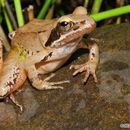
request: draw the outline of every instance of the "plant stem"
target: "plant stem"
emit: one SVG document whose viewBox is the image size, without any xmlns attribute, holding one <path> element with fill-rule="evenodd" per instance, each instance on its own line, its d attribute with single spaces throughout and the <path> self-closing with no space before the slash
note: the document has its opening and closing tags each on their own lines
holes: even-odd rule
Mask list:
<svg viewBox="0 0 130 130">
<path fill-rule="evenodd" d="M 119 7 L 123 6 L 124 2 L 124 0 L 116 0 L 116 6 Z M 118 17 L 116 21 L 116 24 L 120 24 L 122 19 L 120 18 L 122 17 Z"/>
<path fill-rule="evenodd" d="M 13 28 L 9 18 L 7 13 L 4 7 L 3 10 L 3 11 L 6 23 L 9 33 L 10 32 L 14 31 L 13 30 Z"/>
<path fill-rule="evenodd" d="M 2 11 L 2 4 L 0 0 L 0 15 Z M 2 21 L 2 16 L 0 16 L 0 25 Z"/>
<path fill-rule="evenodd" d="M 116 24 L 120 24 L 121 22 L 121 17 L 118 17 L 116 21 Z"/>
<path fill-rule="evenodd" d="M 9 17 L 10 20 L 14 29 L 16 30 L 17 28 L 17 24 L 14 16 L 10 6 L 7 0 L 5 0 L 5 8 Z"/>
<path fill-rule="evenodd" d="M 95 14 L 99 12 L 100 8 L 101 8 L 102 0 L 94 0 L 93 6 L 92 9 L 91 14 Z"/>
<path fill-rule="evenodd" d="M 89 0 L 84 0 L 84 7 L 87 8 L 88 6 Z"/>
<path fill-rule="evenodd" d="M 91 15 L 91 16 L 96 22 L 109 18 L 116 16 L 122 15 L 128 13 L 130 13 L 130 5 L 126 6 L 125 6 L 118 8 L 106 11 L 96 14 Z"/>
<path fill-rule="evenodd" d="M 24 25 L 24 20 L 22 12 L 22 9 L 21 5 L 20 0 L 14 0 L 15 9 L 18 23 L 19 27 Z"/>
<path fill-rule="evenodd" d="M 58 12 L 60 16 L 66 15 L 65 14 L 63 8 L 62 10 L 61 8 Z"/>
<path fill-rule="evenodd" d="M 2 17 L 0 15 L 0 25 L 2 21 Z"/>
<path fill-rule="evenodd" d="M 9 33 L 10 32 L 14 31 L 13 30 L 13 28 L 9 18 L 7 12 L 5 8 L 5 0 L 1 0 L 0 2 L 4 16 Z"/>
<path fill-rule="evenodd" d="M 52 6 L 49 10 L 45 18 L 46 19 L 52 19 L 54 10 L 54 5 L 52 5 Z"/>
<path fill-rule="evenodd" d="M 0 37 L 2 37 L 3 41 L 3 46 L 4 46 L 6 51 L 8 52 L 10 50 L 10 46 L 6 36 L 3 29 L 1 25 L 0 26 Z"/>
<path fill-rule="evenodd" d="M 33 5 L 29 5 L 28 9 L 27 7 L 28 17 L 28 18 L 30 22 L 33 18 L 34 20 L 34 9 Z"/>
<path fill-rule="evenodd" d="M 37 17 L 39 19 L 43 19 L 44 18 L 49 7 L 52 2 L 52 0 L 46 0 L 42 7 L 41 11 L 40 12 Z"/>
</svg>

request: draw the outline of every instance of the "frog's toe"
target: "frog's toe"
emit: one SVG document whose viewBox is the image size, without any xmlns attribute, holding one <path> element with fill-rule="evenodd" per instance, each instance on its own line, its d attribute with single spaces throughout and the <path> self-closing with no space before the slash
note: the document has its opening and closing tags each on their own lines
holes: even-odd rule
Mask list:
<svg viewBox="0 0 130 130">
<path fill-rule="evenodd" d="M 97 82 L 96 69 L 96 65 L 95 64 L 91 62 L 87 62 L 87 63 L 79 65 L 72 65 L 71 68 L 72 70 L 72 68 L 75 69 L 74 74 L 73 72 L 73 76 L 77 75 L 79 73 L 85 72 L 85 76 L 83 80 L 84 83 L 86 83 L 90 75 L 92 75 L 94 77 L 94 81 Z"/>
<path fill-rule="evenodd" d="M 77 74 L 82 72 L 86 70 L 86 66 L 83 65 L 85 64 L 80 64 L 82 65 L 72 65 L 71 64 L 70 69 L 74 69 L 75 70 L 73 74 L 73 76 L 77 75 Z"/>
<path fill-rule="evenodd" d="M 48 89 L 63 89 L 63 87 L 58 85 L 61 85 L 59 84 L 70 83 L 70 81 L 68 80 L 63 80 L 65 81 L 52 82 L 44 82 L 43 85 L 44 87 L 43 88 L 47 90 Z"/>
<path fill-rule="evenodd" d="M 12 93 L 9 97 L 15 105 L 19 107 L 21 112 L 23 111 L 23 106 L 20 104 L 19 103 L 15 98 L 13 94 Z"/>
<path fill-rule="evenodd" d="M 83 80 L 83 83 L 86 83 L 90 74 L 88 71 L 87 71 Z"/>
<path fill-rule="evenodd" d="M 51 85 L 55 85 L 67 83 L 71 83 L 70 82 L 69 80 L 64 80 L 62 81 L 54 82 L 50 82 Z"/>
<path fill-rule="evenodd" d="M 81 66 L 82 65 L 71 65 L 69 69 L 79 69 Z"/>
<path fill-rule="evenodd" d="M 61 86 L 53 85 L 49 85 L 45 87 L 46 90 L 53 89 L 63 89 L 63 87 Z"/>
<path fill-rule="evenodd" d="M 40 90 L 44 90 L 57 89 L 63 89 L 63 87 L 59 85 L 66 83 L 70 83 L 71 82 L 67 80 L 54 82 L 50 82 L 47 80 L 49 80 L 51 76 L 50 76 L 48 77 L 44 80 L 39 79 L 38 77 L 31 79 L 30 80 L 32 84 L 36 89 Z"/>
<path fill-rule="evenodd" d="M 84 70 L 84 68 L 82 67 L 76 70 L 75 71 L 73 74 L 73 76 L 77 75 L 78 73 L 82 73 Z"/>
<path fill-rule="evenodd" d="M 92 75 L 94 79 L 94 82 L 97 83 L 98 82 L 97 77 L 95 72 L 93 72 L 87 71 L 83 80 L 84 83 L 86 83 L 90 75 Z"/>
<path fill-rule="evenodd" d="M 93 73 L 92 74 L 94 78 L 95 83 L 99 82 L 98 81 L 97 77 L 95 72 Z"/>
<path fill-rule="evenodd" d="M 44 79 L 44 81 L 48 81 L 49 80 L 57 74 L 53 73 L 52 74 Z"/>
</svg>

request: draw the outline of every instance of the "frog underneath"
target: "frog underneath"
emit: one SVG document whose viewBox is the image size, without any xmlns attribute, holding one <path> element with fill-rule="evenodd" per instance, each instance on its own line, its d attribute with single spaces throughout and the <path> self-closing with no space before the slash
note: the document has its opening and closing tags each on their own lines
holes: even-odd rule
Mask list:
<svg viewBox="0 0 130 130">
<path fill-rule="evenodd" d="M 19 89 L 28 77 L 32 84 L 32 86 L 39 90 L 42 90 L 64 88 L 60 84 L 64 83 L 68 83 L 68 81 L 50 82 L 48 80 L 55 75 L 51 75 L 43 80 L 39 76 L 39 74 L 45 74 L 53 72 L 63 65 L 77 49 L 81 48 L 85 48 L 89 49 L 89 57 L 87 62 L 83 64 L 79 65 L 71 65 L 69 69 L 75 69 L 74 76 L 78 73 L 85 72 L 84 82 L 86 82 L 90 74 L 92 74 L 95 82 L 97 82 L 96 71 L 97 66 L 99 61 L 99 49 L 96 43 L 97 42 L 93 42 L 86 44 L 82 41 L 83 34 L 89 34 L 95 29 L 96 25 L 95 21 L 91 17 L 87 15 L 86 9 L 82 7 L 77 7 L 72 14 L 66 15 L 61 17 L 57 19 L 47 20 L 37 20 L 35 19 L 30 22 L 24 26 L 16 30 L 15 34 L 12 38 L 12 47 L 8 55 L 4 61 L 4 63 L 2 59 L 2 40 L 0 43 L 0 67 L 0 100 L 6 97 L 10 97 L 10 98 L 16 105 L 20 107 L 21 111 L 23 110 L 22 106 L 14 99 L 13 93 Z"/>
</svg>

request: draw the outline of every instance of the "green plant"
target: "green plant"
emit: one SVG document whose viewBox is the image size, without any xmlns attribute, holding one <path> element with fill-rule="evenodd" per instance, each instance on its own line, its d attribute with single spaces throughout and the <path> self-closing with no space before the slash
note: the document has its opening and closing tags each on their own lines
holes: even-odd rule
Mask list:
<svg viewBox="0 0 130 130">
<path fill-rule="evenodd" d="M 130 13 L 130 5 L 122 7 L 121 7 L 114 9 L 102 12 L 101 12 L 97 14 L 92 14 L 91 17 L 93 17 L 96 22 L 106 19 L 116 16 L 122 15 L 128 13 Z"/>
</svg>

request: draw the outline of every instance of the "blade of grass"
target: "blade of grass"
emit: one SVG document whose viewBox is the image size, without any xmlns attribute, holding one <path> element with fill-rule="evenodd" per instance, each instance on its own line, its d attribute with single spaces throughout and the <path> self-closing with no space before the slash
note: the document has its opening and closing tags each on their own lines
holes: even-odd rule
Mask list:
<svg viewBox="0 0 130 130">
<path fill-rule="evenodd" d="M 121 17 L 118 17 L 116 21 L 116 24 L 120 24 L 121 22 Z"/>
<path fill-rule="evenodd" d="M 13 28 L 9 18 L 7 13 L 5 9 L 6 8 L 3 8 L 3 12 L 5 19 L 7 27 L 9 32 L 12 32 L 13 30 Z"/>
<path fill-rule="evenodd" d="M 88 6 L 89 0 L 84 0 L 84 7 L 87 8 Z"/>
<path fill-rule="evenodd" d="M 0 15 L 0 25 L 2 22 L 2 17 Z"/>
<path fill-rule="evenodd" d="M 55 0 L 56 2 L 56 4 L 60 5 L 62 2 L 62 0 Z"/>
<path fill-rule="evenodd" d="M 130 13 L 130 5 L 126 6 L 123 6 L 119 8 L 114 9 L 106 11 L 96 14 L 92 14 L 91 16 L 96 22 L 109 18 L 121 15 L 128 13 Z"/>
<path fill-rule="evenodd" d="M 92 9 L 91 14 L 95 14 L 98 13 L 101 7 L 102 1 L 104 0 L 94 0 L 93 6 Z"/>
<path fill-rule="evenodd" d="M 54 10 L 54 5 L 52 5 L 52 6 L 49 10 L 45 18 L 46 19 L 52 19 Z"/>
<path fill-rule="evenodd" d="M 2 15 L 1 17 L 2 9 L 2 4 L 0 0 L 0 25 L 2 21 Z"/>
<path fill-rule="evenodd" d="M 1 0 L 2 11 L 3 11 L 4 16 L 7 27 L 9 32 L 12 32 L 13 30 L 13 28 L 9 18 L 7 12 L 5 8 L 5 1 L 3 0 Z"/>
<path fill-rule="evenodd" d="M 65 15 L 65 13 L 63 9 L 60 9 L 58 12 L 59 15 L 61 16 Z"/>
<path fill-rule="evenodd" d="M 52 5 L 56 3 L 57 3 L 58 0 L 52 0 Z"/>
<path fill-rule="evenodd" d="M 4 42 L 3 45 L 4 46 L 6 51 L 8 52 L 10 50 L 10 46 L 6 36 L 1 25 L 0 26 L 0 35 L 2 38 Z"/>
<path fill-rule="evenodd" d="M 116 0 L 116 6 L 119 7 L 123 6 L 124 2 L 124 0 Z M 120 24 L 121 22 L 121 17 L 118 17 L 116 21 L 116 24 Z"/>
<path fill-rule="evenodd" d="M 24 25 L 24 18 L 23 17 L 21 4 L 20 0 L 14 0 L 15 9 L 18 23 L 19 27 Z"/>
<path fill-rule="evenodd" d="M 10 20 L 14 29 L 16 30 L 17 29 L 17 25 L 16 20 L 14 16 L 10 6 L 7 0 L 5 0 L 5 8 L 8 14 Z"/>
<path fill-rule="evenodd" d="M 37 17 L 39 19 L 43 19 L 45 16 L 48 9 L 50 5 L 53 1 L 54 0 L 46 0 L 42 7 L 41 11 L 40 12 Z"/>
<path fill-rule="evenodd" d="M 0 14 L 1 12 L 2 4 L 0 0 Z"/>
</svg>

